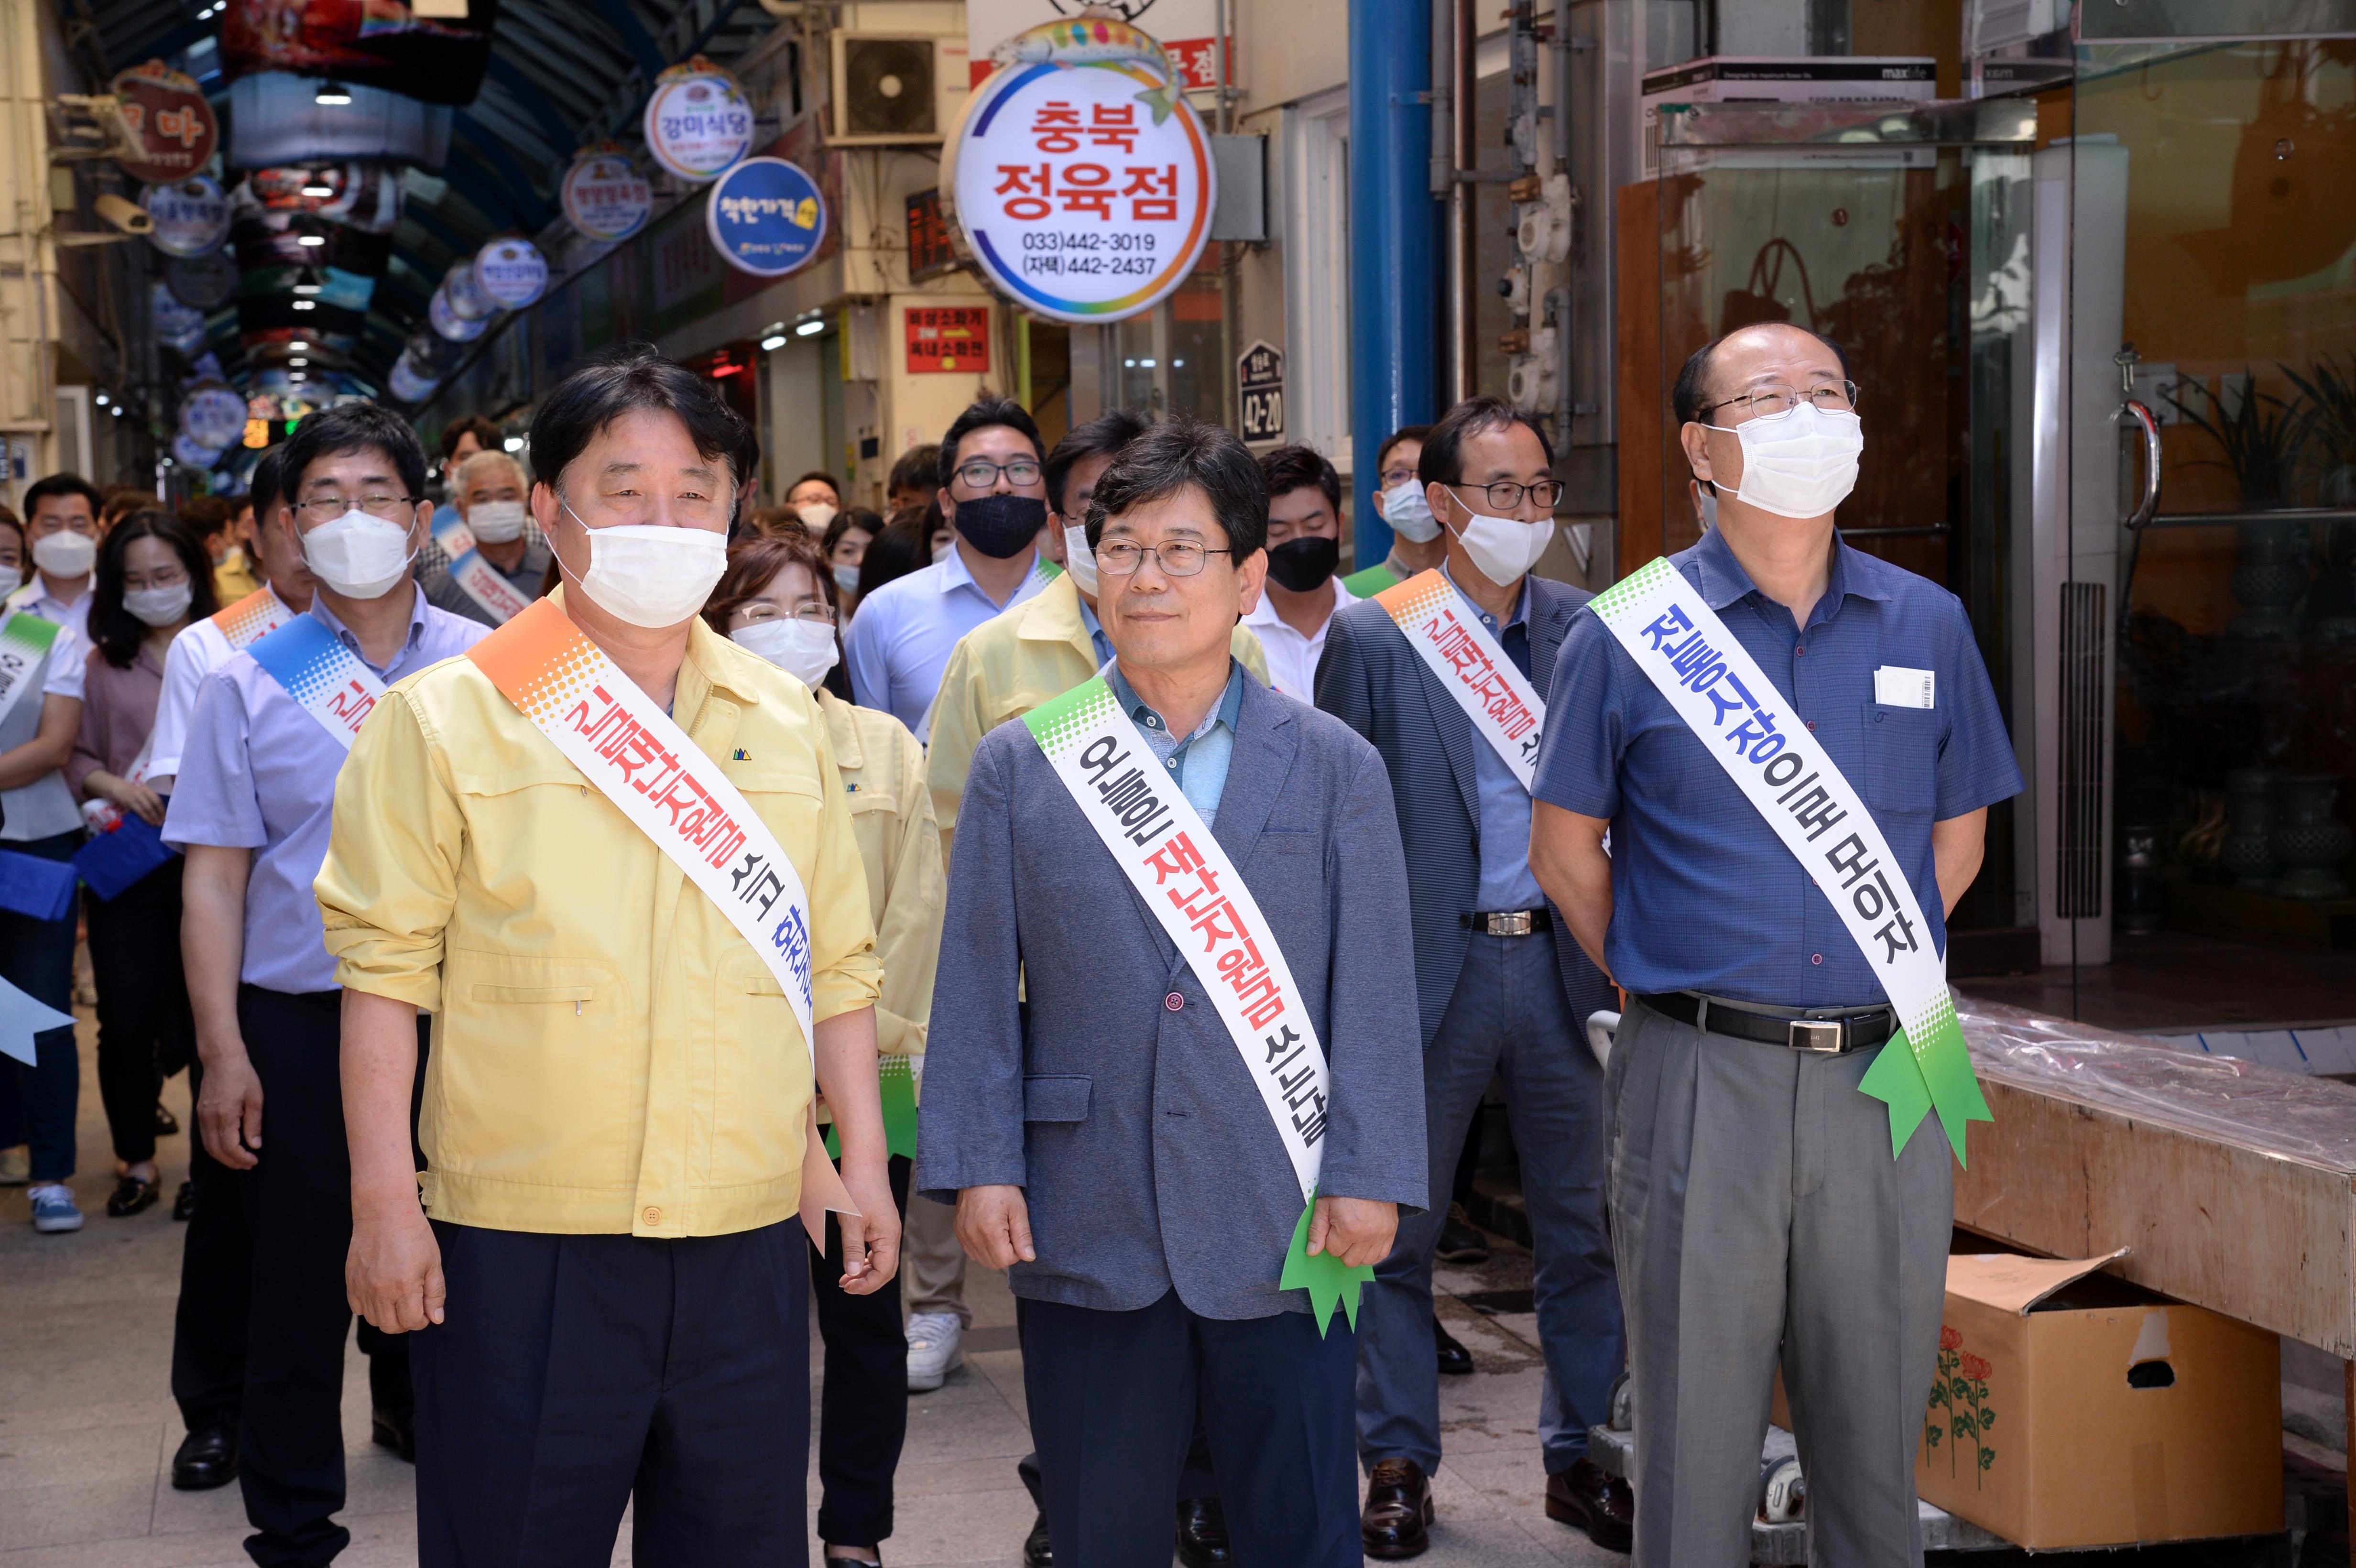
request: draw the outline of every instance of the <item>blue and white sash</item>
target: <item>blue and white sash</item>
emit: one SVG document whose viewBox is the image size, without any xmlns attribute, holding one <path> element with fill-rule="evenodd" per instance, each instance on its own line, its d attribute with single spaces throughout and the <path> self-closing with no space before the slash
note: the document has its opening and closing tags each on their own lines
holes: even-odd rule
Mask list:
<svg viewBox="0 0 2356 1568">
<path fill-rule="evenodd" d="M 446 525 L 437 520 L 432 531 L 435 542 L 450 559 L 448 570 L 453 581 L 498 624 L 503 624 L 532 602 L 514 588 L 480 553 L 469 528 L 453 514 Z"/>
<path fill-rule="evenodd" d="M 255 641 L 245 651 L 347 751 L 351 746 L 361 725 L 387 687 L 319 620 L 305 614 Z"/>
</svg>

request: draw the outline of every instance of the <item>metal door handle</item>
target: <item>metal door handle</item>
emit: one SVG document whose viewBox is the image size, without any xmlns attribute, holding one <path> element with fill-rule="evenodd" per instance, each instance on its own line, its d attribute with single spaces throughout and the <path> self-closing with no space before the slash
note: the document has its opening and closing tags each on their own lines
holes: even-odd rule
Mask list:
<svg viewBox="0 0 2356 1568">
<path fill-rule="evenodd" d="M 2145 475 L 2141 496 L 2132 511 L 2121 522 L 2131 532 L 2139 531 L 2150 523 L 2158 509 L 2161 486 L 2161 440 L 2158 421 L 2147 405 L 2131 397 L 2124 401 L 2114 419 L 2131 419 L 2139 425 L 2143 438 Z"/>
</svg>

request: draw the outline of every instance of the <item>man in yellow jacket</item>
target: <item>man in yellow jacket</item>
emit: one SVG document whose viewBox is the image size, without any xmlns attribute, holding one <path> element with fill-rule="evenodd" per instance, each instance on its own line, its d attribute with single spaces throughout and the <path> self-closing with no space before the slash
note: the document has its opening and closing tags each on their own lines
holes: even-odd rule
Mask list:
<svg viewBox="0 0 2356 1568">
<path fill-rule="evenodd" d="M 641 1562 L 752 1563 L 799 1557 L 808 1460 L 807 1181 L 841 1214 L 842 1287 L 873 1292 L 893 1276 L 898 1236 L 878 1093 L 874 1009 L 880 981 L 866 882 L 826 720 L 804 685 L 701 623 L 751 441 L 743 422 L 686 370 L 646 351 L 580 370 L 550 396 L 533 421 L 534 507 L 566 583 L 475 648 L 382 692 L 340 777 L 331 848 L 316 886 L 345 1000 L 341 1059 L 356 1220 L 347 1281 L 353 1304 L 381 1329 L 416 1334 L 419 1561 L 426 1568 L 605 1563 L 626 1506 Z M 418 1008 L 435 1014 L 420 1129 L 429 1170 L 412 1170 L 410 1099 Z M 824 1090 L 843 1148 L 840 1190 L 823 1154 L 809 1158 L 814 1087 Z"/>
</svg>

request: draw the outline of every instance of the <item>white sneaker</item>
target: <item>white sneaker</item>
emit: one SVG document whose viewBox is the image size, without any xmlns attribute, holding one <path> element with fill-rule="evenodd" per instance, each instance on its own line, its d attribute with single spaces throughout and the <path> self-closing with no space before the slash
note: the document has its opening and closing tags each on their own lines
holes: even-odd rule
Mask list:
<svg viewBox="0 0 2356 1568">
<path fill-rule="evenodd" d="M 39 1233 L 76 1232 L 83 1227 L 84 1217 L 75 1202 L 70 1189 L 62 1184 L 41 1184 L 28 1189 L 34 1227 Z"/>
<path fill-rule="evenodd" d="M 955 1314 L 914 1314 L 907 1326 L 907 1387 L 910 1392 L 928 1392 L 940 1389 L 948 1374 L 962 1366 L 961 1321 Z"/>
</svg>

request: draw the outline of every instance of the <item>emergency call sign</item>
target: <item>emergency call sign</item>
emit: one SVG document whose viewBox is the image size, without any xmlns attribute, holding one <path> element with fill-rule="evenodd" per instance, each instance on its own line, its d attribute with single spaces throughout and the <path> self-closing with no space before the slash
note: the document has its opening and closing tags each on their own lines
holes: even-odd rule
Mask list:
<svg viewBox="0 0 2356 1568">
<path fill-rule="evenodd" d="M 988 306 L 912 306 L 905 309 L 906 373 L 982 373 L 990 369 Z"/>
</svg>

